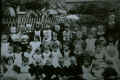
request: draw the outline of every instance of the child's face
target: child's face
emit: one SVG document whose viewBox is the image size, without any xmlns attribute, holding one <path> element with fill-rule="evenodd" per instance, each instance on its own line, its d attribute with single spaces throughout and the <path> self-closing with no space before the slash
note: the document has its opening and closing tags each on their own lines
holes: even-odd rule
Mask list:
<svg viewBox="0 0 120 80">
<path fill-rule="evenodd" d="M 101 45 L 97 45 L 96 48 L 96 52 L 99 53 L 100 53 L 101 49 L 102 49 Z"/>
<path fill-rule="evenodd" d="M 56 31 L 60 31 L 60 26 L 59 25 L 55 25 L 55 29 Z"/>
<path fill-rule="evenodd" d="M 23 50 L 22 49 L 21 47 L 18 47 L 17 53 L 19 53 Z"/>
<path fill-rule="evenodd" d="M 69 49 L 70 48 L 66 45 L 63 46 L 64 50 L 64 51 L 68 51 Z"/>
<path fill-rule="evenodd" d="M 90 63 L 87 61 L 85 61 L 84 64 L 84 66 L 89 67 Z"/>
<path fill-rule="evenodd" d="M 78 31 L 77 32 L 77 38 L 82 38 L 82 32 Z"/>
<path fill-rule="evenodd" d="M 93 36 L 94 35 L 90 34 L 88 36 L 89 39 L 93 38 Z"/>
<path fill-rule="evenodd" d="M 13 48 L 14 47 L 10 46 L 8 48 L 8 53 L 12 53 L 13 52 Z"/>
<path fill-rule="evenodd" d="M 57 40 L 57 34 L 55 33 L 53 33 L 53 40 Z"/>
</svg>

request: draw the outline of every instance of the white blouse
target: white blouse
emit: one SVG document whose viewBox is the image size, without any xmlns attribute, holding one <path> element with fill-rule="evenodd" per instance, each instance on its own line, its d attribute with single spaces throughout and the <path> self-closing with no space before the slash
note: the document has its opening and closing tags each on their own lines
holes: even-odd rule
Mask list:
<svg viewBox="0 0 120 80">
<path fill-rule="evenodd" d="M 22 57 L 21 53 L 15 53 L 15 59 L 14 64 L 20 67 L 22 66 Z"/>
</svg>

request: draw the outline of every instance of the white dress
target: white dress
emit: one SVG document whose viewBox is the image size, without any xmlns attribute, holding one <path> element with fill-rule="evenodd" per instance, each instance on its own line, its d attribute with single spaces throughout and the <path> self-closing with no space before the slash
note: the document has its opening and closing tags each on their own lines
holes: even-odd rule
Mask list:
<svg viewBox="0 0 120 80">
<path fill-rule="evenodd" d="M 21 53 L 15 53 L 15 59 L 14 64 L 20 67 L 22 66 L 22 57 Z"/>
<path fill-rule="evenodd" d="M 56 67 L 60 67 L 59 62 L 59 58 L 62 57 L 61 53 L 58 51 L 54 52 L 53 50 L 52 55 L 52 64 L 56 69 Z"/>
<path fill-rule="evenodd" d="M 63 52 L 65 53 L 64 56 L 64 66 L 69 67 L 71 64 L 71 60 L 69 56 L 69 51 L 67 52 Z"/>
<path fill-rule="evenodd" d="M 8 55 L 8 51 L 9 43 L 1 43 L 1 56 L 7 57 Z"/>
<path fill-rule="evenodd" d="M 96 39 L 92 38 L 94 39 L 86 39 L 87 46 L 86 49 L 87 51 L 91 51 L 94 52 L 95 50 L 95 43 Z"/>
</svg>

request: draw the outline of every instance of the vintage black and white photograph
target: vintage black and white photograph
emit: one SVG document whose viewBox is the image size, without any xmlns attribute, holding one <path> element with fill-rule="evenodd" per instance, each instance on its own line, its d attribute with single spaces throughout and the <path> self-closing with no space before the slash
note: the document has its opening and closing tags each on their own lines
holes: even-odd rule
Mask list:
<svg viewBox="0 0 120 80">
<path fill-rule="evenodd" d="M 0 50 L 1 48 L 0 63 L 0 80 L 120 80 L 120 0 L 1 0 L 2 3 L 0 12 L 2 15 L 1 22 L 2 20 L 2 25 L 0 25 L 1 35 L 0 40 L 1 38 Z"/>
</svg>

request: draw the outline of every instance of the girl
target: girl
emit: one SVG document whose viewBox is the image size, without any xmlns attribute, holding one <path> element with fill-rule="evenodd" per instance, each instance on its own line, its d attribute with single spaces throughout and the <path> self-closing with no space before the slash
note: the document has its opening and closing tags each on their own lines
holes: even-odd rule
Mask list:
<svg viewBox="0 0 120 80">
<path fill-rule="evenodd" d="M 92 34 L 89 34 L 88 37 L 88 39 L 86 39 L 86 50 L 91 52 L 95 52 L 95 43 L 96 39 L 94 38 Z"/>
<path fill-rule="evenodd" d="M 97 35 L 97 28 L 96 27 L 92 27 L 91 30 L 91 32 L 95 38 Z"/>
<path fill-rule="evenodd" d="M 54 31 L 53 33 L 53 37 L 52 38 L 51 45 L 54 45 L 55 44 L 58 51 L 60 52 L 62 47 L 61 43 L 60 42 L 57 37 L 57 35 Z M 52 48 L 52 47 L 51 46 L 51 48 Z"/>
<path fill-rule="evenodd" d="M 50 42 L 52 38 L 52 32 L 50 28 L 46 28 L 48 29 L 43 30 L 43 41 L 45 41 Z M 50 27 L 50 25 L 47 25 L 47 27 Z"/>
<path fill-rule="evenodd" d="M 98 28 L 97 35 L 100 36 L 104 35 L 105 33 L 104 27 L 106 26 L 103 25 L 98 25 Z"/>
<path fill-rule="evenodd" d="M 107 61 L 108 61 L 112 62 L 113 66 L 120 75 L 120 67 L 119 60 L 120 62 L 119 58 L 119 54 L 117 48 L 113 43 L 113 42 L 110 41 L 107 47 L 107 53 L 105 54 L 106 60 Z"/>
<path fill-rule="evenodd" d="M 21 37 L 21 42 L 22 52 L 25 52 L 27 48 L 27 47 L 29 44 L 29 36 L 26 34 L 22 34 Z"/>
<path fill-rule="evenodd" d="M 41 43 L 41 32 L 40 27 L 42 26 L 37 27 L 39 26 L 37 25 L 35 31 L 34 32 L 35 36 L 34 34 L 34 40 L 36 36 L 37 37 L 38 37 Z"/>
<path fill-rule="evenodd" d="M 94 80 L 95 79 L 93 75 L 91 74 L 92 64 L 92 59 L 90 55 L 88 54 L 87 53 L 84 57 L 82 68 L 83 72 L 83 78 L 86 80 Z"/>
<path fill-rule="evenodd" d="M 8 58 L 7 56 L 8 62 L 8 69 L 13 67 L 15 58 L 13 51 L 13 47 L 9 46 L 8 51 L 9 51 L 8 54 Z"/>
<path fill-rule="evenodd" d="M 67 40 L 69 43 L 72 37 L 72 34 L 69 28 L 70 28 L 68 23 L 67 25 L 66 23 L 65 28 L 65 30 L 63 32 L 63 41 L 65 41 L 66 42 Z"/>
<path fill-rule="evenodd" d="M 48 62 L 46 61 L 50 59 L 50 57 L 51 53 L 49 45 L 45 45 L 43 49 L 43 63 L 44 65 Z"/>
<path fill-rule="evenodd" d="M 107 53 L 101 43 L 103 43 L 99 40 L 97 40 L 95 44 L 96 46 L 95 55 L 94 53 L 95 61 L 97 61 L 102 64 L 103 63 L 105 62 L 105 54 Z"/>
<path fill-rule="evenodd" d="M 37 48 L 35 52 L 32 56 L 32 57 L 34 61 L 35 66 L 37 64 L 43 64 L 43 58 L 42 60 L 43 56 L 41 52 L 41 49 L 39 48 L 38 50 Z"/>
<path fill-rule="evenodd" d="M 18 47 L 17 50 L 18 51 L 14 54 L 15 58 L 14 64 L 20 67 L 22 67 L 22 51 L 21 47 Z"/>
<path fill-rule="evenodd" d="M 28 65 L 32 64 L 33 61 L 32 56 L 33 55 L 32 51 L 31 46 L 28 46 L 27 51 L 26 49 L 26 53 L 25 51 L 23 56 L 28 59 L 27 65 L 28 63 Z"/>
<path fill-rule="evenodd" d="M 9 42 L 8 41 L 8 36 L 5 34 L 3 34 L 1 38 L 1 56 L 3 57 L 7 57 L 8 53 Z"/>
<path fill-rule="evenodd" d="M 82 37 L 82 33 L 79 31 L 77 31 L 77 38 L 74 42 L 73 45 L 74 43 L 74 49 L 75 49 L 74 53 L 77 55 L 78 53 L 78 55 L 82 54 L 83 48 L 83 44 L 82 46 L 83 42 Z"/>
<path fill-rule="evenodd" d="M 42 77 L 43 71 L 43 66 L 46 65 L 42 62 L 44 62 L 43 59 L 44 61 L 43 56 L 42 52 L 41 54 L 41 49 L 37 49 L 33 55 L 34 62 L 33 65 L 34 63 L 33 68 L 35 68 L 33 73 L 35 74 L 36 79 L 40 79 Z M 31 70 L 32 70 L 32 69 L 31 68 Z"/>
<path fill-rule="evenodd" d="M 69 56 L 71 51 L 70 50 L 68 46 L 69 45 L 64 44 L 63 46 L 64 50 L 63 53 L 64 51 L 64 67 L 67 67 L 68 68 L 71 64 Z"/>
<path fill-rule="evenodd" d="M 60 67 L 59 62 L 59 58 L 63 56 L 62 55 L 59 49 L 57 48 L 59 48 L 57 44 L 55 44 L 51 47 L 53 48 L 51 53 L 52 57 L 52 63 L 53 67 L 58 68 L 56 67 Z"/>
</svg>

